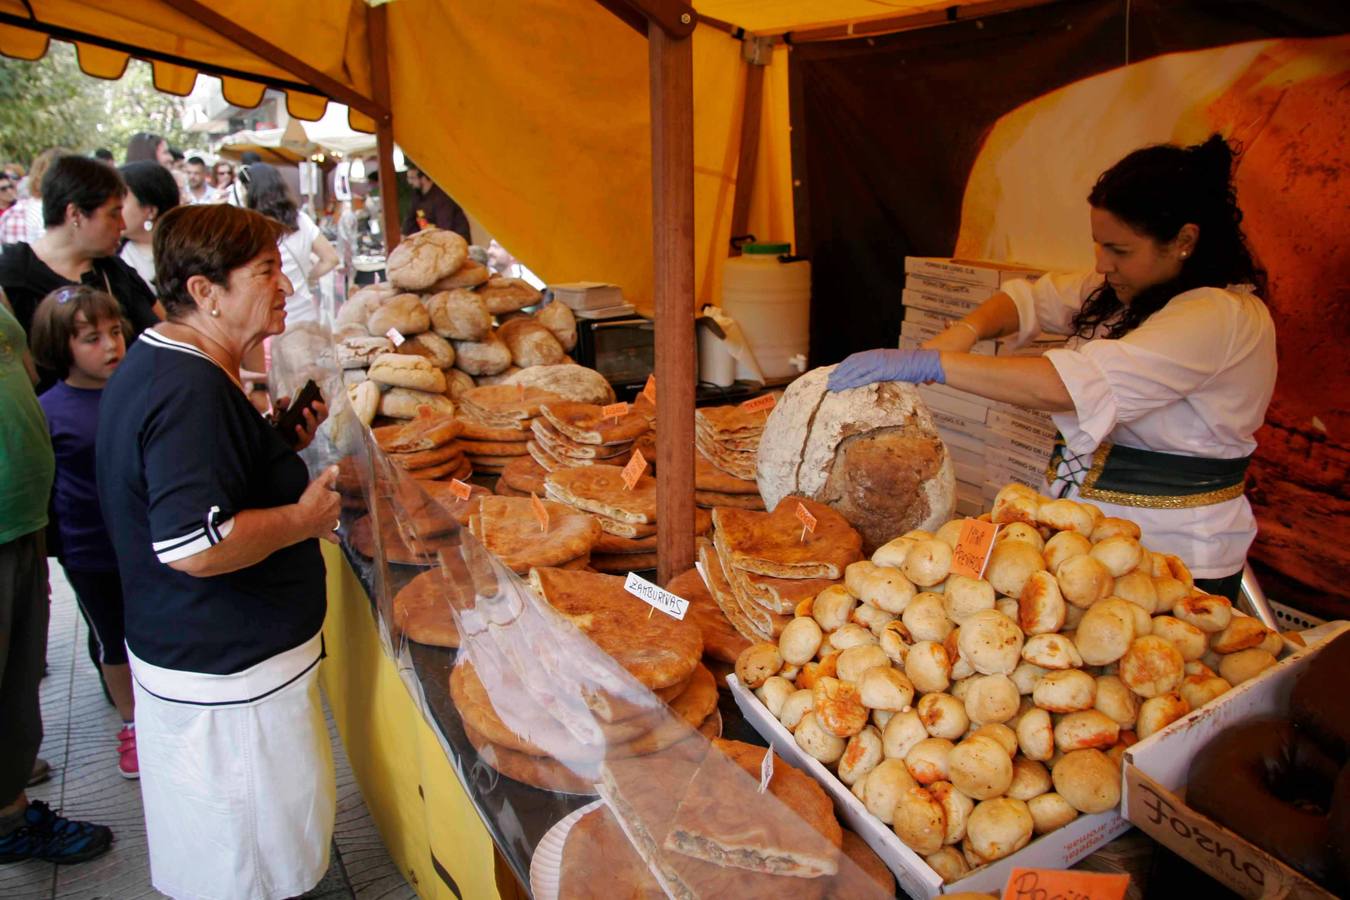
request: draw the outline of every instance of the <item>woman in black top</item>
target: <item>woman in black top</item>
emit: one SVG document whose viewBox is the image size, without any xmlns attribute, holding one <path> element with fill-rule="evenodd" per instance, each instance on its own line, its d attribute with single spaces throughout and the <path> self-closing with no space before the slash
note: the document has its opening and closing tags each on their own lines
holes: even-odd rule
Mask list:
<svg viewBox="0 0 1350 900">
<path fill-rule="evenodd" d="M 159 220 L 154 245 L 159 289 L 169 320 L 142 334 L 104 391 L 97 448 L 98 492 L 124 584 L 126 639 L 135 692 L 137 745 L 153 883 L 164 894 L 202 898 L 279 898 L 304 894 L 326 871 L 335 810 L 334 772 L 316 682 L 327 596 L 318 539 L 334 540 L 339 511 L 334 466 L 313 481 L 292 446 L 308 444 L 325 410 L 317 403 L 295 435 L 284 436 L 250 404 L 236 376 L 245 348 L 283 330 L 288 286 L 276 247 L 279 225 L 256 213 L 218 204 L 175 208 Z"/>
<path fill-rule="evenodd" d="M 79 156 L 62 156 L 47 171 L 41 183 L 45 235 L 31 245 L 25 243 L 7 244 L 0 253 L 0 282 L 21 325 L 28 331 L 34 310 L 46 295 L 63 286 L 81 284 L 112 294 L 133 327 L 127 342 L 162 318 L 162 311 L 149 287 L 132 268 L 116 256 L 124 226 L 122 208 L 127 188 L 117 171 L 99 161 Z M 54 375 L 45 372 L 40 392 L 54 381 Z"/>
</svg>

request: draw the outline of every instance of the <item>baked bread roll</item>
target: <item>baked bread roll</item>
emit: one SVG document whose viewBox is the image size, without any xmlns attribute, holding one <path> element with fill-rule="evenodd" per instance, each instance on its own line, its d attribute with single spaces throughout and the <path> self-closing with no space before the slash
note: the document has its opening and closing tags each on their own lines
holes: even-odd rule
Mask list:
<svg viewBox="0 0 1350 900">
<path fill-rule="evenodd" d="M 845 784 L 851 786 L 872 771 L 883 760 L 883 748 L 879 730 L 873 726 L 868 726 L 848 739 L 845 750 L 838 764 L 838 775 Z"/>
<path fill-rule="evenodd" d="M 1133 692 L 1144 698 L 1150 698 L 1176 689 L 1184 676 L 1184 658 L 1177 648 L 1169 641 L 1159 636 L 1149 634 L 1135 639 L 1119 662 L 1118 676 Z"/>
<path fill-rule="evenodd" d="M 934 538 L 917 542 L 907 553 L 903 562 L 899 567 L 904 576 L 913 584 L 925 587 L 934 586 L 944 581 L 949 574 L 952 560 L 952 548 L 944 541 Z"/>
<path fill-rule="evenodd" d="M 820 724 L 814 711 L 809 711 L 803 716 L 794 732 L 794 740 L 804 751 L 826 765 L 833 764 L 841 758 L 846 748 L 846 740 L 827 730 Z"/>
<path fill-rule="evenodd" d="M 1037 514 L 1040 503 L 1040 497 L 1035 491 L 1024 485 L 1012 483 L 1002 488 L 996 496 L 992 507 L 990 521 L 996 524 L 1006 524 L 1014 522 L 1021 522 L 1033 526 L 1037 525 Z"/>
<path fill-rule="evenodd" d="M 363 426 L 370 426 L 378 409 L 380 398 L 380 392 L 375 382 L 367 380 L 355 385 L 348 386 L 347 391 L 349 400 L 356 416 Z"/>
<path fill-rule="evenodd" d="M 970 866 L 958 848 L 951 846 L 945 846 L 937 852 L 924 857 L 925 863 L 939 875 L 945 884 L 949 884 L 963 878 L 970 870 Z M 964 819 L 961 830 L 964 836 Z"/>
<path fill-rule="evenodd" d="M 1052 779 L 1056 793 L 1078 811 L 1087 814 L 1095 814 L 1115 808 L 1120 802 L 1120 772 L 1114 763 L 1098 749 L 1082 749 L 1068 752 L 1057 761 L 1052 768 Z"/>
<path fill-rule="evenodd" d="M 1010 855 L 1030 843 L 1035 823 L 1025 802 L 1006 797 L 986 800 L 977 804 L 971 813 L 967 825 L 967 838 L 975 854 L 987 861 L 993 861 Z"/>
<path fill-rule="evenodd" d="M 513 312 L 539 303 L 542 295 L 523 279 L 492 275 L 487 282 L 478 288 L 478 292 L 486 304 L 489 311 L 495 315 Z"/>
<path fill-rule="evenodd" d="M 468 257 L 468 245 L 464 238 L 454 231 L 431 228 L 406 237 L 388 256 L 386 267 L 391 285 L 405 290 L 416 291 L 425 290 L 441 279 L 449 276 L 460 268 Z"/>
<path fill-rule="evenodd" d="M 383 336 L 352 336 L 340 340 L 336 346 L 336 356 L 339 367 L 345 370 L 367 368 L 375 357 L 394 350 L 392 342 Z"/>
<path fill-rule="evenodd" d="M 935 782 L 928 789 L 930 793 L 943 809 L 946 826 L 943 842 L 948 845 L 959 843 L 965 836 L 968 817 L 974 806 L 974 801 L 949 782 Z"/>
<path fill-rule="evenodd" d="M 1096 692 L 1096 682 L 1091 675 L 1079 669 L 1069 669 L 1049 672 L 1038 681 L 1032 693 L 1033 702 L 1039 707 L 1053 713 L 1070 713 L 1093 708 Z"/>
<path fill-rule="evenodd" d="M 456 340 L 452 342 L 456 355 L 456 367 L 476 377 L 495 375 L 505 372 L 512 364 L 511 350 L 494 332 L 490 332 L 481 340 Z"/>
<path fill-rule="evenodd" d="M 1042 763 L 1021 756 L 1013 760 L 1013 777 L 1006 793 L 1011 798 L 1027 802 L 1035 797 L 1050 791 L 1053 786 L 1049 771 Z"/>
<path fill-rule="evenodd" d="M 1040 553 L 1044 550 L 1045 540 L 1036 528 L 1023 522 L 1012 522 L 1001 527 L 995 537 L 996 542 L 1008 540 L 1019 541 L 1030 544 Z"/>
<path fill-rule="evenodd" d="M 1029 759 L 1041 761 L 1050 760 L 1055 752 L 1053 725 L 1049 712 L 1044 709 L 1037 707 L 1026 711 L 1018 720 L 1015 728 L 1019 749 Z"/>
<path fill-rule="evenodd" d="M 364 286 L 354 292 L 339 309 L 335 318 L 335 323 L 338 329 L 345 329 L 352 326 L 359 326 L 362 333 L 368 333 L 366 323 L 375 309 L 388 299 L 400 293 L 398 289 L 387 283 Z"/>
<path fill-rule="evenodd" d="M 1103 666 L 1119 660 L 1129 648 L 1135 636 L 1133 605 L 1117 598 L 1108 598 L 1097 603 L 1087 609 L 1075 632 L 1074 641 L 1086 665 Z"/>
<path fill-rule="evenodd" d="M 1017 621 L 1022 630 L 1029 636 L 1057 632 L 1063 627 L 1066 615 L 1066 605 L 1056 578 L 1049 571 L 1034 572 L 1027 580 L 1019 597 Z"/>
<path fill-rule="evenodd" d="M 1020 704 L 1020 697 L 1017 687 L 1006 675 L 983 675 L 967 679 L 968 687 L 963 698 L 966 712 L 970 721 L 982 726 L 1007 722 L 1016 715 Z"/>
<path fill-rule="evenodd" d="M 403 387 L 426 392 L 440 394 L 445 391 L 446 385 L 443 373 L 427 359 L 421 356 L 406 355 L 395 353 L 385 353 L 375 358 L 372 362 L 368 373 L 371 380 L 394 387 Z"/>
<path fill-rule="evenodd" d="M 1135 569 L 1141 561 L 1143 550 L 1137 539 L 1120 534 L 1106 538 L 1094 545 L 1090 555 L 1102 562 L 1114 577 L 1120 577 Z"/>
<path fill-rule="evenodd" d="M 1006 541 L 995 545 L 991 552 L 984 576 L 999 594 L 1011 597 L 1020 597 L 1028 580 L 1034 573 L 1045 570 L 1046 566 L 1042 554 L 1034 547 L 1024 542 Z"/>
<path fill-rule="evenodd" d="M 915 709 L 911 708 L 892 715 L 882 729 L 883 753 L 886 758 L 902 761 L 915 744 L 929 736 Z"/>
<path fill-rule="evenodd" d="M 1094 708 L 1066 714 L 1055 726 L 1055 738 L 1056 748 L 1063 753 L 1090 748 L 1107 749 L 1115 745 L 1119 737 L 1119 725 L 1112 719 Z"/>
<path fill-rule="evenodd" d="M 461 395 L 477 386 L 472 376 L 458 368 L 452 368 L 444 372 L 447 384 L 445 395 L 453 400 L 458 400 Z"/>
<path fill-rule="evenodd" d="M 564 350 L 551 331 L 531 317 L 521 316 L 503 323 L 498 329 L 497 333 L 510 349 L 514 363 L 522 368 L 538 365 L 552 365 L 561 363 L 564 356 Z"/>
<path fill-rule="evenodd" d="M 806 689 L 798 689 L 784 700 L 779 711 L 780 722 L 790 731 L 794 731 L 805 714 L 812 711 L 814 703 L 812 692 Z"/>
<path fill-rule="evenodd" d="M 1166 727 L 1190 712 L 1189 704 L 1179 692 L 1170 692 L 1144 700 L 1139 709 L 1136 727 L 1137 736 L 1141 740 Z"/>
<path fill-rule="evenodd" d="M 929 855 L 941 849 L 946 833 L 945 813 L 942 806 L 925 788 L 915 785 L 901 792 L 894 810 L 892 826 L 897 837 L 914 851 L 922 855 Z"/>
<path fill-rule="evenodd" d="M 380 415 L 391 418 L 406 419 L 413 419 L 417 417 L 419 407 L 429 407 L 433 412 L 453 415 L 455 411 L 454 403 L 443 395 L 401 387 L 395 387 L 383 393 L 380 397 L 378 411 Z"/>
<path fill-rule="evenodd" d="M 455 354 L 451 345 L 443 338 L 433 332 L 424 332 L 407 338 L 394 352 L 399 354 L 424 357 L 440 370 L 450 369 L 454 365 Z"/>
<path fill-rule="evenodd" d="M 1056 579 L 1062 595 L 1067 602 L 1084 610 L 1098 601 L 1110 596 L 1114 585 L 1114 579 L 1110 571 L 1102 561 L 1091 555 L 1076 555 L 1063 560 L 1055 570 Z"/>
<path fill-rule="evenodd" d="M 1086 537 L 1091 536 L 1093 529 L 1093 519 L 1086 508 L 1071 499 L 1057 499 L 1040 505 L 1037 512 L 1037 520 L 1039 524 L 1059 532 L 1072 531 Z"/>
<path fill-rule="evenodd" d="M 553 334 L 565 351 L 569 352 L 575 347 L 577 340 L 576 318 L 571 309 L 564 304 L 556 302 L 552 302 L 545 306 L 536 313 L 535 317 L 538 322 L 548 328 Z"/>
<path fill-rule="evenodd" d="M 1022 660 L 1046 669 L 1057 670 L 1082 667 L 1084 661 L 1073 643 L 1066 635 L 1049 633 L 1031 635 L 1026 641 L 1022 649 Z"/>
<path fill-rule="evenodd" d="M 970 723 L 963 702 L 949 693 L 929 693 L 919 699 L 916 710 L 927 731 L 930 736 L 952 740 L 961 737 L 968 729 Z"/>
<path fill-rule="evenodd" d="M 1186 596 L 1176 603 L 1172 609 L 1172 615 L 1179 619 L 1192 625 L 1209 634 L 1221 632 L 1227 627 L 1232 619 L 1232 605 L 1226 597 L 1204 594 Z"/>
<path fill-rule="evenodd" d="M 735 664 L 735 670 L 738 680 L 746 687 L 752 689 L 760 687 L 767 679 L 780 671 L 784 661 L 776 645 L 762 642 L 754 644 L 742 651 Z"/>
<path fill-rule="evenodd" d="M 1024 637 L 1022 632 L 1015 622 L 996 610 L 984 610 L 968 618 L 961 628 L 959 643 L 961 655 L 970 661 L 975 670 L 982 674 L 1009 674 L 1015 670 L 1020 661 Z M 1014 543 L 1006 546 L 1026 548 L 1026 545 Z"/>
<path fill-rule="evenodd" d="M 1219 675 L 1235 687 L 1278 663 L 1275 656 L 1265 649 L 1257 647 L 1242 650 L 1224 655 L 1219 664 Z"/>
<path fill-rule="evenodd" d="M 490 278 L 492 273 L 487 266 L 471 258 L 466 258 L 463 264 L 455 271 L 432 284 L 428 290 L 435 292 L 459 289 L 471 288 L 486 282 Z"/>
<path fill-rule="evenodd" d="M 929 785 L 939 781 L 950 781 L 948 764 L 950 754 L 954 747 L 953 741 L 941 738 L 929 737 L 917 742 L 905 756 L 905 765 L 913 779 L 921 785 Z"/>
<path fill-rule="evenodd" d="M 910 707 L 914 696 L 914 687 L 907 677 L 900 671 L 887 665 L 874 667 L 864 671 L 859 681 L 859 696 L 864 706 L 873 711 L 899 712 Z"/>
<path fill-rule="evenodd" d="M 1137 721 L 1139 702 L 1127 685 L 1117 675 L 1103 675 L 1096 678 L 1096 692 L 1093 708 L 1111 718 L 1123 729 L 1133 729 Z"/>
<path fill-rule="evenodd" d="M 1002 746 L 990 737 L 971 737 L 954 746 L 947 761 L 952 783 L 961 793 L 975 800 L 985 800 L 1003 795 L 1011 784 L 1013 776 L 1012 760 Z"/>
<path fill-rule="evenodd" d="M 950 684 L 951 664 L 947 651 L 941 643 L 932 641 L 921 641 L 913 644 L 906 655 L 904 665 L 905 673 L 918 692 L 923 693 L 946 691 Z"/>
<path fill-rule="evenodd" d="M 1090 553 L 1092 545 L 1089 540 L 1076 532 L 1068 531 L 1053 535 L 1044 545 L 1043 553 L 1048 570 L 1057 574 L 1060 565 L 1070 558 L 1076 556 L 1085 556 Z"/>
<path fill-rule="evenodd" d="M 1062 827 L 1077 818 L 1079 812 L 1059 794 L 1053 791 L 1041 794 L 1027 801 L 1028 809 L 1033 818 L 1035 834 L 1042 835 Z"/>
<path fill-rule="evenodd" d="M 436 293 L 428 299 L 427 304 L 432 328 L 443 337 L 455 340 L 479 341 L 491 331 L 492 317 L 481 297 L 467 289 L 455 289 Z"/>
<path fill-rule="evenodd" d="M 868 773 L 863 790 L 863 803 L 871 813 L 885 824 L 893 824 L 893 814 L 903 792 L 916 785 L 903 760 L 887 757 Z"/>
<path fill-rule="evenodd" d="M 994 608 L 996 598 L 994 587 L 986 580 L 953 574 L 946 581 L 943 595 L 945 608 L 948 618 L 960 625 L 968 618 L 981 611 Z"/>
<path fill-rule="evenodd" d="M 426 331 L 430 328 L 430 318 L 426 308 L 416 294 L 400 294 L 391 298 L 372 311 L 366 325 L 371 334 L 377 336 L 386 335 L 390 328 L 394 328 L 405 337 Z"/>
</svg>

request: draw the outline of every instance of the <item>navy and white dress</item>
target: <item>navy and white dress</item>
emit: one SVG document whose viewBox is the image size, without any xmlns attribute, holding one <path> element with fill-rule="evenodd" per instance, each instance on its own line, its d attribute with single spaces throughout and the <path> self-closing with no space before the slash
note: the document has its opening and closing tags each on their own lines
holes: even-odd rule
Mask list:
<svg viewBox="0 0 1350 900">
<path fill-rule="evenodd" d="M 99 495 L 122 575 L 126 608 L 126 637 L 135 689 L 138 749 L 154 886 L 170 896 L 198 898 L 290 897 L 312 889 L 326 871 L 336 803 L 331 755 L 315 677 L 323 652 L 321 632 L 326 606 L 324 563 L 314 538 L 279 550 L 252 566 L 212 577 L 194 577 L 169 566 L 226 540 L 240 511 L 285 506 L 297 502 L 309 482 L 306 466 L 220 367 L 199 349 L 149 330 L 135 342 L 105 390 L 100 409 L 97 457 Z"/>
</svg>

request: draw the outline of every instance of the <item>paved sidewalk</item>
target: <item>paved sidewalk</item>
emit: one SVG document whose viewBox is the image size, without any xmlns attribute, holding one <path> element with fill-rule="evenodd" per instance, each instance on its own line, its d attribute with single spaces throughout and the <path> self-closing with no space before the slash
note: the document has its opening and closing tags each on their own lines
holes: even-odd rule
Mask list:
<svg viewBox="0 0 1350 900">
<path fill-rule="evenodd" d="M 97 675 L 85 649 L 87 630 L 59 565 L 52 566 L 52 615 L 48 644 L 48 675 L 41 684 L 45 739 L 40 754 L 54 767 L 52 780 L 28 791 L 31 798 L 45 801 L 64 815 L 110 825 L 117 836 L 112 850 L 96 860 L 63 868 L 40 862 L 0 865 L 0 897 L 10 900 L 120 900 L 163 897 L 150 886 L 143 817 L 138 782 L 124 779 L 117 773 L 116 734 L 121 724 L 113 707 L 104 699 Z M 329 722 L 337 769 L 338 808 L 331 867 L 322 882 L 305 897 L 360 900 L 402 900 L 417 896 L 389 857 L 364 804 L 330 717 Z"/>
</svg>

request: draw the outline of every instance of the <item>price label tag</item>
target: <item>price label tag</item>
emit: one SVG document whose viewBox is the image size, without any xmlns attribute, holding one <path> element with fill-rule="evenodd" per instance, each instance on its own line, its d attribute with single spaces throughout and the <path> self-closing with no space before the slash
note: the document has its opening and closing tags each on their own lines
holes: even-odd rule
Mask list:
<svg viewBox="0 0 1350 900">
<path fill-rule="evenodd" d="M 601 415 L 603 419 L 613 419 L 616 421 L 627 415 L 629 410 L 629 406 L 627 402 L 620 402 L 603 406 L 601 410 Z"/>
<path fill-rule="evenodd" d="M 534 515 L 540 526 L 541 532 L 547 532 L 549 525 L 549 512 L 537 495 L 531 492 L 531 507 Z"/>
<path fill-rule="evenodd" d="M 640 449 L 634 448 L 632 457 L 622 471 L 622 478 L 627 490 L 633 490 L 641 478 L 648 464 Z"/>
<path fill-rule="evenodd" d="M 773 777 L 774 767 L 774 751 L 771 745 L 767 750 L 761 764 L 760 779 L 758 788 L 758 792 L 762 794 L 767 790 Z"/>
<path fill-rule="evenodd" d="M 741 404 L 741 408 L 748 412 L 754 412 L 771 410 L 776 404 L 776 396 L 773 394 L 767 394 L 745 401 Z"/>
<path fill-rule="evenodd" d="M 406 339 L 396 328 L 391 326 L 385 334 L 386 337 L 393 343 L 395 347 L 398 347 L 405 343 Z"/>
<path fill-rule="evenodd" d="M 982 578 L 994 541 L 999 526 L 977 519 L 969 518 L 964 521 L 953 552 L 951 572 L 973 578 Z"/>
<path fill-rule="evenodd" d="M 652 607 L 678 620 L 683 620 L 689 605 L 688 601 L 660 587 L 629 571 L 625 584 L 625 590 L 648 604 Z"/>
<path fill-rule="evenodd" d="M 804 543 L 807 532 L 814 533 L 817 523 L 817 518 L 800 502 L 798 502 L 795 511 L 795 516 L 803 526 L 803 530 L 801 536 L 800 541 Z"/>
<path fill-rule="evenodd" d="M 457 498 L 463 501 L 469 500 L 472 492 L 470 485 L 458 479 L 451 479 L 450 484 L 450 492 Z"/>
<path fill-rule="evenodd" d="M 641 393 L 651 404 L 656 405 L 656 381 L 654 375 L 649 376 Z"/>
<path fill-rule="evenodd" d="M 1073 870 L 1032 869 L 1019 867 L 1012 870 L 1003 894 L 1003 900 L 1055 900 L 1061 898 L 1076 900 L 1124 900 L 1130 877 L 1125 874 L 1104 874 Z"/>
</svg>

